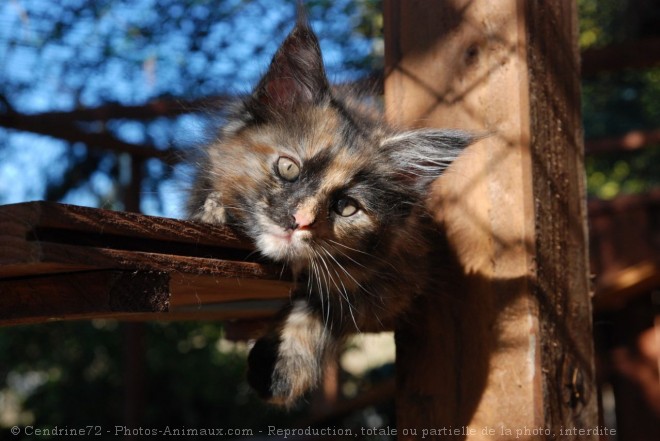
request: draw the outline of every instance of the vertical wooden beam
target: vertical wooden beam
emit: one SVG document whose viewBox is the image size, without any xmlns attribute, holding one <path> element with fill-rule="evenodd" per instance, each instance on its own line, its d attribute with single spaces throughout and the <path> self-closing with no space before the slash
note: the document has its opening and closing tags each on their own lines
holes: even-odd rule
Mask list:
<svg viewBox="0 0 660 441">
<path fill-rule="evenodd" d="M 582 131 L 580 117 L 576 6 L 573 1 L 547 2 L 508 0 L 493 2 L 466 0 L 422 1 L 385 0 L 386 67 L 385 96 L 389 121 L 400 126 L 429 126 L 467 129 L 490 135 L 470 148 L 438 182 L 428 203 L 447 232 L 448 253 L 455 263 L 437 263 L 446 291 L 419 300 L 414 313 L 397 328 L 397 423 L 400 439 L 415 439 L 409 429 L 436 431 L 437 439 L 529 439 L 596 440 L 597 436 L 579 429 L 593 429 L 598 425 L 594 373 L 587 257 Z"/>
</svg>

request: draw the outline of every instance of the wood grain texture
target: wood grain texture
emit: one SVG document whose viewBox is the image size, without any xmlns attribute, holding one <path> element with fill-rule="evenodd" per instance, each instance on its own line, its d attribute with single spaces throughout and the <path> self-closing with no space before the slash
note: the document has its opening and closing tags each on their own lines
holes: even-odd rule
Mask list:
<svg viewBox="0 0 660 441">
<path fill-rule="evenodd" d="M 632 195 L 622 196 L 610 201 L 589 201 L 591 272 L 595 274 L 593 306 L 596 314 L 622 309 L 641 295 L 647 294 L 660 284 L 660 234 L 655 233 L 657 223 L 660 218 L 660 190 L 643 195 Z"/>
<path fill-rule="evenodd" d="M 586 196 L 584 170 L 584 150 L 580 99 L 578 31 L 577 6 L 575 2 L 524 2 L 521 17 L 525 21 L 526 58 L 529 80 L 530 147 L 532 170 L 532 194 L 534 205 L 535 235 L 535 278 L 532 291 L 539 308 L 540 367 L 542 371 L 544 423 L 549 427 L 593 427 L 598 422 L 589 273 Z M 567 437 L 567 439 L 598 439 L 596 435 Z"/>
<path fill-rule="evenodd" d="M 86 288 L 76 289 L 74 285 L 84 280 L 83 274 L 107 274 L 111 272 L 145 274 L 163 274 L 167 276 L 168 300 L 173 312 L 178 314 L 185 310 L 185 317 L 192 318 L 195 312 L 218 317 L 264 317 L 263 309 L 241 311 L 212 306 L 223 303 L 251 300 L 287 299 L 292 284 L 280 267 L 257 262 L 253 248 L 246 239 L 237 236 L 229 229 L 200 223 L 44 202 L 34 202 L 0 207 L 0 281 L 6 284 L 2 296 L 8 305 L 18 300 L 24 291 L 17 288 L 21 283 L 36 293 L 42 292 L 56 299 L 55 292 L 67 291 L 68 306 L 73 305 L 73 297 L 82 295 Z M 71 306 L 70 315 L 65 314 L 65 309 L 52 309 L 64 318 L 97 317 L 101 311 L 82 312 Z M 48 289 L 41 282 L 47 274 L 56 277 L 58 290 Z M 13 323 L 30 321 L 24 307 L 20 316 L 4 316 Z M 45 309 L 35 308 L 34 321 L 43 321 Z M 116 316 L 115 311 L 104 311 Z M 128 311 L 135 317 L 136 311 Z"/>
<path fill-rule="evenodd" d="M 576 36 L 576 13 L 571 2 L 540 3 L 511 0 L 492 2 L 453 0 L 441 2 L 409 2 L 390 0 L 385 3 L 386 65 L 385 96 L 389 120 L 400 126 L 426 126 L 467 129 L 489 136 L 468 149 L 438 182 L 428 204 L 447 233 L 446 256 L 438 265 L 438 274 L 446 289 L 435 296 L 419 299 L 414 315 L 401 323 L 397 330 L 397 425 L 401 428 L 473 427 L 477 432 L 458 436 L 452 439 L 509 439 L 500 431 L 510 428 L 514 439 L 517 429 L 548 428 L 558 437 L 561 427 L 591 427 L 597 424 L 594 386 L 584 207 Z M 553 439 L 552 435 L 521 433 L 518 439 Z M 561 439 L 592 439 L 596 437 L 569 435 Z M 483 433 L 483 428 L 496 430 L 495 434 Z M 569 385 L 574 377 L 579 384 Z"/>
<path fill-rule="evenodd" d="M 165 312 L 169 308 L 169 274 L 162 272 L 148 271 L 144 272 L 128 271 L 89 271 L 32 277 L 0 280 L 0 322 L 13 324 L 31 321 L 49 321 L 69 317 L 95 317 L 109 315 L 118 316 L 124 313 Z"/>
</svg>

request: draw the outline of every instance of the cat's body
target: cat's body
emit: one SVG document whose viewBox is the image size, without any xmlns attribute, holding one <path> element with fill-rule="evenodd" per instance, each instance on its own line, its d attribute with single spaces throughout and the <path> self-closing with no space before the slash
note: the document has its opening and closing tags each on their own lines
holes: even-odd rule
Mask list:
<svg viewBox="0 0 660 441">
<path fill-rule="evenodd" d="M 397 131 L 362 114 L 332 94 L 326 78 L 317 39 L 305 21 L 301 19 L 276 54 L 269 69 L 252 95 L 233 112 L 218 141 L 207 148 L 205 164 L 200 167 L 189 205 L 190 217 L 209 222 L 226 224 L 249 236 L 263 255 L 291 267 L 297 281 L 290 305 L 279 314 L 269 333 L 257 341 L 249 356 L 249 381 L 261 395 L 287 407 L 319 382 L 324 359 L 333 354 L 345 335 L 354 331 L 378 331 L 392 327 L 407 309 L 415 296 L 430 291 L 429 256 L 434 227 L 424 203 L 429 186 L 472 139 L 462 132 L 434 130 Z"/>
</svg>

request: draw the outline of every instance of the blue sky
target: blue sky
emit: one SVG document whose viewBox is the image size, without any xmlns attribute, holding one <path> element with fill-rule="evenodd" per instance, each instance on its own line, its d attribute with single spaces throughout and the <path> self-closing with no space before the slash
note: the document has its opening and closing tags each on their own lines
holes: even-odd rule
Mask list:
<svg viewBox="0 0 660 441">
<path fill-rule="evenodd" d="M 72 110 L 78 107 L 94 107 L 110 101 L 134 106 L 160 96 L 188 98 L 217 94 L 248 92 L 265 69 L 277 46 L 293 25 L 295 2 L 283 0 L 228 0 L 211 2 L 202 0 L 177 1 L 173 0 L 97 1 L 73 0 L 10 0 L 0 3 L 0 92 L 16 110 L 25 113 Z M 0 204 L 44 199 L 48 182 L 57 182 L 63 178 L 71 161 L 86 156 L 86 148 L 43 136 L 0 128 Z M 354 32 L 359 13 L 349 0 L 309 2 L 312 25 L 319 35 L 330 79 L 339 81 L 357 77 L 361 72 L 344 68 L 345 60 L 365 58 L 371 53 L 373 42 Z M 172 120 L 161 119 L 145 124 L 128 121 L 113 121 L 105 127 L 120 139 L 137 143 L 148 141 L 160 148 L 191 148 L 203 141 L 209 129 L 205 120 L 188 115 Z M 145 213 L 180 217 L 191 170 L 179 165 L 171 175 L 157 159 L 146 165 L 148 179 L 143 186 L 142 209 Z M 97 206 L 111 200 L 119 182 L 110 175 L 113 168 L 121 168 L 122 160 L 109 156 L 103 158 L 87 183 L 69 191 L 61 201 L 78 205 Z M 203 20 L 209 21 L 201 39 L 192 40 Z"/>
</svg>

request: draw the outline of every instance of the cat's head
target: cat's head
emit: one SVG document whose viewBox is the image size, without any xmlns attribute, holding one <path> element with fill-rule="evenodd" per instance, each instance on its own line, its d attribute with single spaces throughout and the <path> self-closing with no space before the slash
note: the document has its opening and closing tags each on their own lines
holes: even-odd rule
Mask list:
<svg viewBox="0 0 660 441">
<path fill-rule="evenodd" d="M 387 247 L 391 237 L 417 233 L 409 230 L 411 213 L 423 203 L 430 183 L 440 175 L 470 141 L 470 137 L 462 132 L 431 130 L 396 131 L 354 110 L 333 95 L 325 73 L 318 41 L 308 24 L 300 20 L 276 53 L 268 70 L 251 95 L 232 115 L 218 142 L 209 148 L 205 187 L 217 200 L 207 204 L 205 210 L 222 210 L 220 217 L 230 225 L 240 228 L 253 239 L 261 253 L 273 259 L 301 266 L 311 265 L 311 261 L 362 261 L 381 247 Z"/>
</svg>

